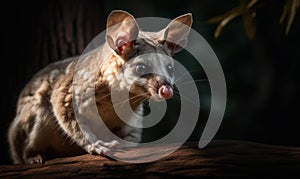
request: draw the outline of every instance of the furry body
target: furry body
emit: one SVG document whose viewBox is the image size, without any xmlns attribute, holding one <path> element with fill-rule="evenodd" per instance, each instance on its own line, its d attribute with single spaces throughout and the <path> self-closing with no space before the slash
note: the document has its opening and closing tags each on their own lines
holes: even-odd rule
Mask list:
<svg viewBox="0 0 300 179">
<path fill-rule="evenodd" d="M 165 30 L 157 33 L 139 31 L 132 16 L 126 12 L 122 11 L 113 11 L 108 18 L 108 27 L 122 23 L 114 29 L 107 32 L 107 42 L 97 49 L 86 54 L 82 57 L 89 62 L 78 71 L 76 67 L 79 61 L 79 57 L 75 57 L 54 63 L 48 66 L 35 75 L 25 87 L 20 94 L 17 106 L 16 116 L 9 129 L 8 136 L 11 154 L 14 163 L 41 163 L 46 159 L 63 156 L 77 155 L 84 153 L 109 155 L 111 151 L 120 144 L 116 141 L 104 136 L 100 138 L 91 133 L 84 133 L 81 129 L 75 117 L 72 103 L 74 99 L 79 99 L 84 91 L 88 93 L 89 89 L 94 90 L 95 99 L 98 111 L 105 124 L 114 134 L 123 139 L 134 142 L 139 142 L 141 139 L 141 129 L 130 126 L 120 119 L 114 110 L 110 95 L 112 86 L 120 91 L 127 90 L 132 100 L 129 100 L 132 110 L 142 114 L 142 101 L 151 98 L 155 100 L 162 100 L 167 99 L 172 96 L 172 91 L 173 75 L 170 70 L 174 64 L 170 57 L 174 52 L 174 46 L 168 46 L 164 41 L 166 37 Z M 142 121 L 129 117 L 125 121 L 142 127 Z M 144 67 L 148 69 L 153 68 L 161 74 L 159 76 L 153 73 L 147 74 L 143 71 Z M 82 76 L 80 83 L 74 85 L 73 80 L 76 73 Z M 150 57 L 157 60 L 145 60 L 140 56 L 144 54 L 150 54 Z M 191 16 L 184 17 L 184 19 L 190 20 L 186 25 L 191 25 Z M 88 100 L 85 104 L 88 109 L 89 105 Z M 133 82 L 134 80 L 134 85 L 127 85 Z M 75 85 L 78 90 L 74 92 Z M 124 40 L 119 44 L 119 39 Z M 132 22 L 128 25 L 128 19 Z M 93 79 L 92 88 L 90 85 Z"/>
</svg>

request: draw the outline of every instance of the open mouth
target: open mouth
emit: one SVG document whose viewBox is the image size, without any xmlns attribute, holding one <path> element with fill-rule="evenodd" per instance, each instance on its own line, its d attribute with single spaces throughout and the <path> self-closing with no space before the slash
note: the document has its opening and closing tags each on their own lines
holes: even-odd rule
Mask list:
<svg viewBox="0 0 300 179">
<path fill-rule="evenodd" d="M 149 91 L 151 95 L 150 99 L 152 99 L 156 101 L 161 101 L 169 99 L 173 96 L 173 88 L 171 86 L 167 85 L 162 85 L 159 87 L 151 87 L 150 86 Z"/>
</svg>

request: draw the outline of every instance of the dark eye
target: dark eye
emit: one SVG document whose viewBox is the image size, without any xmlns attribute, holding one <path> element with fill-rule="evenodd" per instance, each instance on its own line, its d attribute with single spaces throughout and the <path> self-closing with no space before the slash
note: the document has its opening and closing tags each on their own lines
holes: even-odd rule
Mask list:
<svg viewBox="0 0 300 179">
<path fill-rule="evenodd" d="M 169 63 L 166 67 L 167 70 L 169 74 L 172 74 L 174 71 L 174 69 L 172 65 L 170 64 Z"/>
<path fill-rule="evenodd" d="M 138 75 L 142 75 L 146 74 L 147 70 L 147 66 L 145 64 L 141 63 L 140 63 L 136 65 L 135 71 Z"/>
</svg>

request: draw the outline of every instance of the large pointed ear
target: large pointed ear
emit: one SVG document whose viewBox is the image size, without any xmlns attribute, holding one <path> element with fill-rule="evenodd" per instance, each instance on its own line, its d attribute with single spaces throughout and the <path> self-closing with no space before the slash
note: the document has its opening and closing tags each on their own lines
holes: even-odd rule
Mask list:
<svg viewBox="0 0 300 179">
<path fill-rule="evenodd" d="M 125 11 L 117 10 L 113 10 L 109 15 L 107 20 L 106 39 L 107 42 L 110 47 L 117 52 L 118 55 L 123 56 L 130 52 L 132 50 L 133 46 L 133 42 L 138 36 L 139 29 L 137 24 L 133 16 L 127 12 Z"/>
<path fill-rule="evenodd" d="M 192 15 L 193 14 L 189 13 L 178 17 L 171 21 L 164 31 L 164 38 L 163 36 L 164 41 L 163 41 L 165 45 L 169 48 L 172 54 L 174 54 L 178 52 L 183 49 L 186 45 L 187 44 L 187 40 L 190 30 L 190 28 L 192 24 Z"/>
</svg>

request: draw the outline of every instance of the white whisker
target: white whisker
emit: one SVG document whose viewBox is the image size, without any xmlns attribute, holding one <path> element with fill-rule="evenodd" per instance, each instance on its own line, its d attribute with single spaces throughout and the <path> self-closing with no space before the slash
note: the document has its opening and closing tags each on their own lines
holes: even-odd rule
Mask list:
<svg viewBox="0 0 300 179">
<path fill-rule="evenodd" d="M 183 77 L 191 73 L 195 72 L 199 72 L 199 70 L 190 70 L 192 71 L 188 71 L 183 74 L 177 78 L 174 82 L 174 83 L 178 83 L 177 82 L 183 79 Z"/>
<path fill-rule="evenodd" d="M 96 96 L 96 101 L 99 101 L 109 96 L 110 95 L 112 94 L 109 93 L 105 95 L 100 97 L 101 98 L 97 98 Z"/>
<path fill-rule="evenodd" d="M 197 107 L 201 107 L 193 102 L 193 100 L 183 95 L 183 94 L 180 94 L 179 92 L 174 91 L 174 94 L 176 94 L 176 95 L 180 95 L 180 97 L 184 98 L 186 100 L 193 104 L 193 105 Z M 184 100 L 181 100 L 181 101 L 183 104 Z M 181 99 L 181 98 L 180 99 Z"/>
<path fill-rule="evenodd" d="M 201 79 L 197 80 L 189 81 L 176 85 L 176 87 L 180 87 L 185 85 L 197 82 L 209 82 L 207 81 L 211 82 L 211 80 L 205 79 Z"/>
<path fill-rule="evenodd" d="M 119 102 L 115 104 L 112 105 L 112 108 L 115 108 L 116 106 L 125 104 L 125 103 L 130 101 L 131 100 L 136 99 L 134 98 L 138 98 L 149 93 L 146 92 L 141 94 L 140 94 L 127 99 Z"/>
</svg>

